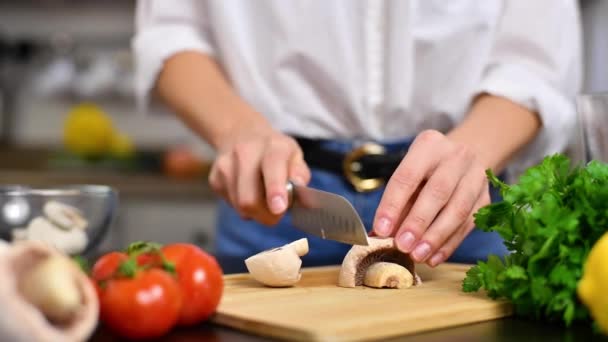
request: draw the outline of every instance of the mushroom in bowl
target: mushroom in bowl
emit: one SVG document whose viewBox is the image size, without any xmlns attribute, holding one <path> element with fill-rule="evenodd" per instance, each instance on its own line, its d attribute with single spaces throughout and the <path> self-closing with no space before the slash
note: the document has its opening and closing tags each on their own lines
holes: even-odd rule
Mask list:
<svg viewBox="0 0 608 342">
<path fill-rule="evenodd" d="M 27 240 L 44 242 L 64 253 L 72 255 L 88 253 L 98 246 L 108 231 L 115 218 L 118 204 L 118 193 L 111 187 L 100 185 L 79 185 L 50 188 L 36 188 L 20 185 L 0 186 L 0 238 L 8 241 Z"/>
</svg>

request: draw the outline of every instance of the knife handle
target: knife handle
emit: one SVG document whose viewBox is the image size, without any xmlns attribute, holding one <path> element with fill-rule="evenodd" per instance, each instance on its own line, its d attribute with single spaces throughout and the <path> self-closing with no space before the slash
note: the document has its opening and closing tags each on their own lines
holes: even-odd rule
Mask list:
<svg viewBox="0 0 608 342">
<path fill-rule="evenodd" d="M 294 196 L 294 185 L 292 181 L 288 181 L 286 185 L 286 187 L 288 198 L 288 208 L 291 208 L 292 204 L 293 206 Z"/>
</svg>

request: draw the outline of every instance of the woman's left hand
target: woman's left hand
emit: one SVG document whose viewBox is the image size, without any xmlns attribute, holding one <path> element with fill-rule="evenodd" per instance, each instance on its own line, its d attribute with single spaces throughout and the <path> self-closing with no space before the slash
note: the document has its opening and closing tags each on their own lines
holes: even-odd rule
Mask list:
<svg viewBox="0 0 608 342">
<path fill-rule="evenodd" d="M 418 135 L 404 158 L 389 181 L 378 208 L 374 222 L 374 233 L 381 237 L 394 236 L 398 248 L 405 253 L 409 253 L 416 262 L 425 262 L 433 267 L 446 260 L 455 250 L 474 227 L 473 214 L 480 208 L 490 203 L 489 188 L 485 172 L 486 168 L 469 146 L 453 141 L 438 131 L 428 130 Z"/>
</svg>

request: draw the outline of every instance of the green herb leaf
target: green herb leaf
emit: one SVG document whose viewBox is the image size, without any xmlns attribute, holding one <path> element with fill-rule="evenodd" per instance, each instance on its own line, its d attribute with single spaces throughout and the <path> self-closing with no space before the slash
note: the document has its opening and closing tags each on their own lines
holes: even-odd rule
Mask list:
<svg viewBox="0 0 608 342">
<path fill-rule="evenodd" d="M 608 230 L 608 164 L 598 161 L 593 161 L 584 166 L 573 166 L 565 155 L 556 154 L 544 158 L 542 162 L 530 168 L 523 173 L 516 184 L 505 184 L 489 170 L 485 173 L 491 184 L 499 189 L 504 200 L 483 207 L 474 215 L 476 227 L 484 231 L 496 232 L 502 236 L 506 247 L 511 253 L 502 260 L 496 256 L 489 256 L 486 262 L 481 261 L 468 271 L 462 285 L 463 292 L 471 292 L 484 289 L 491 298 L 506 298 L 513 302 L 516 314 L 528 317 L 562 322 L 567 325 L 579 320 L 586 320 L 590 318 L 588 311 L 578 299 L 576 293 L 576 286 L 582 274 L 582 266 L 593 245 Z"/>
</svg>

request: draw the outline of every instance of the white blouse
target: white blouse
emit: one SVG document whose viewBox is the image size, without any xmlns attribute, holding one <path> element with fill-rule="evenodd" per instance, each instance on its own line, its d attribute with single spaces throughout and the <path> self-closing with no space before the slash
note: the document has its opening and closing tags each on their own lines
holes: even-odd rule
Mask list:
<svg viewBox="0 0 608 342">
<path fill-rule="evenodd" d="M 305 0 L 140 0 L 137 5 L 136 32 L 133 42 L 137 73 L 136 84 L 140 108 L 145 110 L 151 89 L 165 59 L 182 50 L 200 51 L 216 57 L 239 95 L 284 132 L 310 137 L 388 141 L 413 136 L 423 129 L 431 128 L 446 132 L 459 123 L 466 114 L 475 95 L 484 92 L 507 98 L 539 113 L 544 125 L 541 133 L 514 162 L 521 167 L 536 162 L 546 154 L 563 151 L 573 135 L 576 119 L 574 97 L 581 87 L 581 34 L 578 3 L 574 0 Z"/>
</svg>

